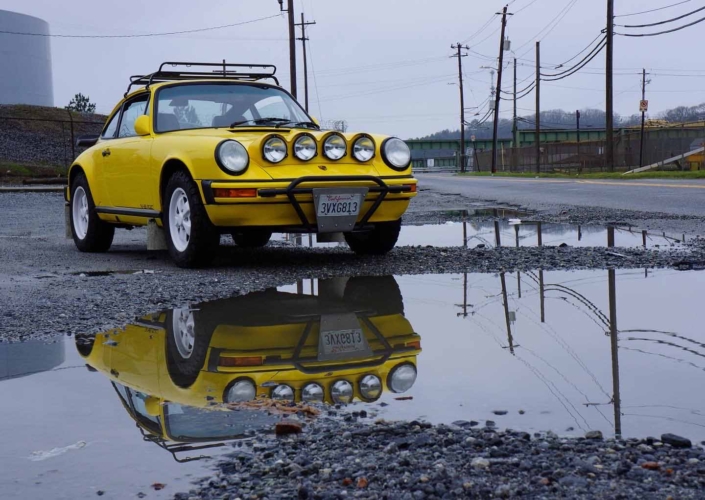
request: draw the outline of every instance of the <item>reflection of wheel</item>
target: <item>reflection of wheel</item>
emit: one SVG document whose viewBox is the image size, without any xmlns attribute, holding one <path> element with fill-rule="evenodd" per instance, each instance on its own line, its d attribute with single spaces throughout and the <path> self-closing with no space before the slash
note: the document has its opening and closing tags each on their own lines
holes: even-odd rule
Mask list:
<svg viewBox="0 0 705 500">
<path fill-rule="evenodd" d="M 366 309 L 373 310 L 378 315 L 383 315 L 404 314 L 404 309 L 403 298 L 397 282 L 393 276 L 388 276 L 376 277 L 368 276 L 366 277 L 353 277 L 349 279 L 345 287 L 344 296 L 344 300 L 355 307 L 362 307 Z"/>
<path fill-rule="evenodd" d="M 75 341 L 76 347 L 79 353 L 84 357 L 88 357 L 92 352 L 93 347 L 95 342 L 95 335 L 85 334 L 79 334 L 81 333 L 75 335 Z"/>
<path fill-rule="evenodd" d="M 375 223 L 373 230 L 362 232 L 353 232 L 345 233 L 345 239 L 349 246 L 356 254 L 363 255 L 384 255 L 393 249 L 398 239 L 401 227 L 401 219 L 395 221 Z"/>
<path fill-rule="evenodd" d="M 231 233 L 233 240 L 237 246 L 245 248 L 259 248 L 265 246 L 269 241 L 272 235 L 272 232 L 264 229 L 242 229 L 238 231 Z"/>
<path fill-rule="evenodd" d="M 167 368 L 173 382 L 178 386 L 186 388 L 194 383 L 205 364 L 209 345 L 213 330 L 208 328 L 203 321 L 199 322 L 198 311 L 194 311 L 187 307 L 173 309 L 167 313 L 166 324 L 166 346 Z"/>
<path fill-rule="evenodd" d="M 219 240 L 219 234 L 212 225 L 203 206 L 197 186 L 185 172 L 179 171 L 172 175 L 167 184 L 163 197 L 165 208 L 163 222 L 169 253 L 179 267 L 195 267 L 206 264 L 212 259 Z"/>
<path fill-rule="evenodd" d="M 112 225 L 102 222 L 95 211 L 95 207 L 87 180 L 83 174 L 79 174 L 74 180 L 72 184 L 70 219 L 73 239 L 78 249 L 83 252 L 107 252 L 112 244 L 115 229 Z"/>
</svg>

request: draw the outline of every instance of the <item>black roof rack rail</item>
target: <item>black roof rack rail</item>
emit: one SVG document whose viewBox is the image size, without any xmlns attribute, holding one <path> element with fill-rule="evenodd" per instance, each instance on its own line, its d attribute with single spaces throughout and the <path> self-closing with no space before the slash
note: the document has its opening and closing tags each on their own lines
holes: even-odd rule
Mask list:
<svg viewBox="0 0 705 500">
<path fill-rule="evenodd" d="M 274 81 L 277 86 L 279 82 L 275 75 L 277 69 L 275 65 L 265 64 L 240 64 L 226 63 L 224 59 L 222 63 L 176 62 L 163 62 L 155 73 L 144 75 L 134 75 L 130 77 L 130 82 L 124 96 L 129 94 L 133 86 L 143 86 L 147 88 L 154 83 L 173 81 L 183 81 L 199 79 L 218 79 L 238 81 L 256 81 L 268 79 Z M 185 67 L 191 69 L 180 69 Z"/>
</svg>

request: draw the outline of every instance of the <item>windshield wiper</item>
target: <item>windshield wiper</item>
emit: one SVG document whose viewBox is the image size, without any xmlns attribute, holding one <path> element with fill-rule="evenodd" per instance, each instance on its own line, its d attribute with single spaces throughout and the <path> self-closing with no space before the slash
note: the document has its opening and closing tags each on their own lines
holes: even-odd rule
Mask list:
<svg viewBox="0 0 705 500">
<path fill-rule="evenodd" d="M 256 125 L 262 125 L 272 123 L 290 123 L 290 119 L 271 117 L 266 118 L 250 119 L 247 120 L 237 121 L 231 124 L 228 128 L 233 128 L 245 124 L 252 123 Z"/>
<path fill-rule="evenodd" d="M 319 127 L 316 123 L 309 121 L 295 122 L 291 121 L 287 121 L 276 125 L 276 129 L 282 127 L 287 124 L 292 123 L 294 128 L 299 127 L 304 127 L 308 128 L 319 129 Z"/>
</svg>

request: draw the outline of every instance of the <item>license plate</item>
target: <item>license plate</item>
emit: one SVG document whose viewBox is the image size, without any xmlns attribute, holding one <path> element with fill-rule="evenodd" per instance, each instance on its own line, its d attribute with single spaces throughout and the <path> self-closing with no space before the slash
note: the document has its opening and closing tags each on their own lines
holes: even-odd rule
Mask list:
<svg viewBox="0 0 705 500">
<path fill-rule="evenodd" d="M 362 359 L 373 355 L 356 315 L 352 313 L 342 313 L 338 314 L 321 315 L 318 352 L 318 361 L 343 361 L 353 359 Z"/>
<path fill-rule="evenodd" d="M 327 332 L 322 333 L 321 345 L 323 354 L 327 356 L 332 355 L 349 354 L 361 352 L 366 350 L 367 346 L 363 333 L 361 329 L 344 330 Z"/>
<path fill-rule="evenodd" d="M 321 194 L 318 203 L 317 215 L 320 217 L 339 216 L 355 216 L 359 215 L 362 201 L 362 195 L 355 193 L 348 193 L 346 194 Z"/>
</svg>

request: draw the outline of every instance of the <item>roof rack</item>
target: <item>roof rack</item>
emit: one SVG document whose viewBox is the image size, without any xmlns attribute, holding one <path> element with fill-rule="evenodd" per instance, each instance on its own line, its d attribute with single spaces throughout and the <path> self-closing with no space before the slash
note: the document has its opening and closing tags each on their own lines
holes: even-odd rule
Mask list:
<svg viewBox="0 0 705 500">
<path fill-rule="evenodd" d="M 238 64 L 226 63 L 224 59 L 221 63 L 177 62 L 163 62 L 155 73 L 144 75 L 134 75 L 130 77 L 130 82 L 124 96 L 129 94 L 133 86 L 143 86 L 147 88 L 154 83 L 173 81 L 183 81 L 199 79 L 219 79 L 237 81 L 256 81 L 268 79 L 279 85 L 279 82 L 275 75 L 277 67 L 273 65 L 255 64 Z M 194 69 L 179 69 L 184 67 Z"/>
</svg>

